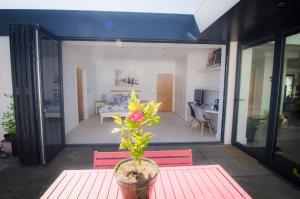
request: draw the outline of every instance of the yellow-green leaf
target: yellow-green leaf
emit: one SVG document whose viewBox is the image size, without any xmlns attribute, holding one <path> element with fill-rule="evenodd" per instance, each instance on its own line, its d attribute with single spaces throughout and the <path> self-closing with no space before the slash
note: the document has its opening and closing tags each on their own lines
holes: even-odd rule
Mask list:
<svg viewBox="0 0 300 199">
<path fill-rule="evenodd" d="M 158 102 L 160 103 L 156 103 L 155 106 L 155 113 L 158 112 L 159 108 L 160 107 L 162 103 Z"/>
<path fill-rule="evenodd" d="M 122 118 L 117 114 L 116 114 L 112 116 L 114 119 L 115 123 L 118 123 L 116 124 L 122 125 Z"/>
<path fill-rule="evenodd" d="M 112 132 L 113 134 L 117 133 L 121 133 L 119 132 L 123 131 L 119 128 L 113 128 Z"/>
<path fill-rule="evenodd" d="M 128 109 L 131 113 L 132 112 L 138 109 L 138 106 L 137 105 L 133 103 L 129 103 L 128 105 Z"/>
</svg>

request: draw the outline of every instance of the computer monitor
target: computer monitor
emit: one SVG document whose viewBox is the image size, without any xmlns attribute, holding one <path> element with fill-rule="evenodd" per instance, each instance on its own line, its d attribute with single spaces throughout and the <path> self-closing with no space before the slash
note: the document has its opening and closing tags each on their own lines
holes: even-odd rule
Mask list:
<svg viewBox="0 0 300 199">
<path fill-rule="evenodd" d="M 194 94 L 194 101 L 198 104 L 203 104 L 203 97 L 204 91 L 200 89 L 195 89 Z"/>
</svg>

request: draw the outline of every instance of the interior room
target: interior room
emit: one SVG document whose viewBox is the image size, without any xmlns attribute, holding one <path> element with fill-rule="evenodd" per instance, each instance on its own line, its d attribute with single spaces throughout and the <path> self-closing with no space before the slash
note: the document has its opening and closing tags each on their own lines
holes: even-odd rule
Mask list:
<svg viewBox="0 0 300 199">
<path fill-rule="evenodd" d="M 154 133 L 153 143 L 172 143 L 219 142 L 221 138 L 225 59 L 225 45 L 187 44 L 125 42 L 66 41 L 62 42 L 63 64 L 64 105 L 65 121 L 66 144 L 118 144 L 119 136 L 110 132 L 114 125 L 112 115 L 117 113 L 124 117 L 127 110 L 127 102 L 130 92 L 133 88 L 142 102 L 150 101 L 162 102 L 159 114 L 162 122 L 151 129 Z"/>
</svg>

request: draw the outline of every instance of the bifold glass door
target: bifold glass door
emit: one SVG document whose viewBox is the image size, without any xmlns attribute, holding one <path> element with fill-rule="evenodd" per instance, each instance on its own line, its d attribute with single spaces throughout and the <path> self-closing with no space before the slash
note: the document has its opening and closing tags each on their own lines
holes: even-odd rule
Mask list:
<svg viewBox="0 0 300 199">
<path fill-rule="evenodd" d="M 59 39 L 45 29 L 38 25 L 34 24 L 10 24 L 9 29 L 13 84 L 15 107 L 15 111 L 17 130 L 17 137 L 19 157 L 20 162 L 24 164 L 31 165 L 41 163 L 45 164 L 63 148 L 64 144 L 64 127 L 63 104 L 62 76 L 61 65 L 61 47 Z"/>
<path fill-rule="evenodd" d="M 239 85 L 239 95 L 236 101 L 238 109 L 237 113 L 236 142 L 249 148 L 254 152 L 264 156 L 266 148 L 268 125 L 268 117 L 270 105 L 273 67 L 274 49 L 274 42 L 269 42 L 253 47 L 242 49 L 240 62 Z"/>
<path fill-rule="evenodd" d="M 42 158 L 45 163 L 60 151 L 64 144 L 64 130 L 63 109 L 62 86 L 62 77 L 61 64 L 60 60 L 61 58 L 60 43 L 58 39 L 53 35 L 47 31 L 42 28 L 40 28 L 38 32 L 39 60 L 40 72 L 41 94 L 42 124 L 43 128 L 42 130 L 43 142 L 42 155 L 45 155 Z"/>
</svg>

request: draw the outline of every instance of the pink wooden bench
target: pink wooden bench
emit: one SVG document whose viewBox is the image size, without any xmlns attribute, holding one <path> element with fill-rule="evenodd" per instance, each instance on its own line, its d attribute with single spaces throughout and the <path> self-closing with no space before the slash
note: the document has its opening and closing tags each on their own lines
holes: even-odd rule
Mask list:
<svg viewBox="0 0 300 199">
<path fill-rule="evenodd" d="M 153 151 L 145 151 L 144 156 L 153 160 L 160 166 L 162 167 L 175 166 L 189 166 L 193 165 L 192 162 L 192 150 L 190 149 L 188 150 L 175 150 Z M 120 161 L 125 158 L 131 157 L 129 152 L 101 152 L 95 151 L 94 154 L 93 169 L 111 169 Z"/>
</svg>

